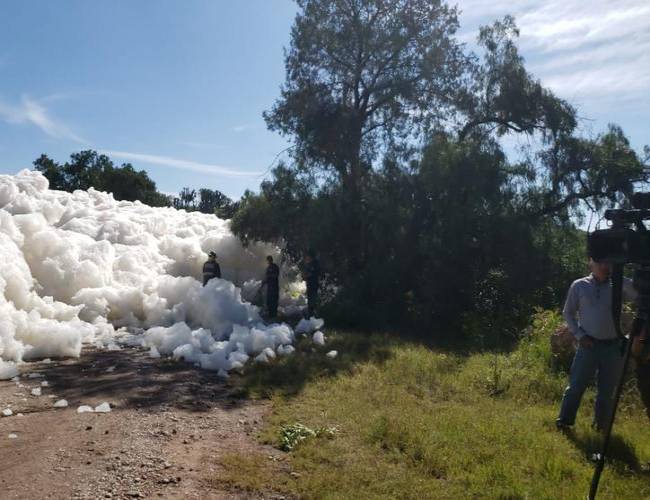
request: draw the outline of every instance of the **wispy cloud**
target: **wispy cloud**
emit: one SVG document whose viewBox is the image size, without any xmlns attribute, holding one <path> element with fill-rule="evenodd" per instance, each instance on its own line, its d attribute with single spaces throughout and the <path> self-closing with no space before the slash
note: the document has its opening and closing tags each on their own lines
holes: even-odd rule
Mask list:
<svg viewBox="0 0 650 500">
<path fill-rule="evenodd" d="M 461 22 L 466 27 L 462 35 L 464 40 L 469 40 L 471 34 L 476 35 L 476 27 L 480 24 L 488 24 L 506 14 L 514 14 L 521 32 L 520 46 L 532 72 L 562 97 L 583 101 L 597 101 L 601 103 L 604 98 L 611 102 L 643 99 L 648 106 L 644 95 L 650 86 L 650 5 L 647 0 L 591 0 L 587 3 L 583 0 L 495 0 L 489 3 L 482 0 L 460 0 Z"/>
<path fill-rule="evenodd" d="M 225 177 L 251 177 L 260 175 L 261 172 L 254 172 L 234 169 L 216 165 L 202 163 L 181 159 L 164 156 L 111 150 L 102 150 L 101 153 L 114 157 L 130 161 L 139 162 L 163 166 L 210 175 Z"/>
<path fill-rule="evenodd" d="M 39 101 L 24 95 L 19 104 L 15 105 L 0 101 L 0 119 L 11 124 L 25 125 L 26 124 L 35 126 L 48 136 L 56 139 L 69 140 L 80 143 L 85 143 L 87 142 L 70 129 L 67 125 L 51 116 L 47 108 Z"/>
<path fill-rule="evenodd" d="M 257 125 L 251 124 L 240 124 L 242 125 L 237 125 L 232 128 L 233 132 L 239 133 L 251 130 L 257 128 Z"/>
<path fill-rule="evenodd" d="M 202 149 L 218 149 L 223 147 L 217 144 L 208 142 L 192 141 L 182 141 L 178 144 L 185 146 L 193 148 Z"/>
</svg>

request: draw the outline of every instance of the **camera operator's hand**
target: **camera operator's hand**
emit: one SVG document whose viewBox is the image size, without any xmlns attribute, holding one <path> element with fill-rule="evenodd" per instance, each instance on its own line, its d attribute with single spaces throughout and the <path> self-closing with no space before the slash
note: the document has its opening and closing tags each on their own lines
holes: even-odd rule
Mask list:
<svg viewBox="0 0 650 500">
<path fill-rule="evenodd" d="M 581 337 L 579 341 L 580 348 L 581 347 L 585 349 L 591 349 L 593 346 L 593 341 L 589 336 L 585 335 L 586 336 Z"/>
</svg>

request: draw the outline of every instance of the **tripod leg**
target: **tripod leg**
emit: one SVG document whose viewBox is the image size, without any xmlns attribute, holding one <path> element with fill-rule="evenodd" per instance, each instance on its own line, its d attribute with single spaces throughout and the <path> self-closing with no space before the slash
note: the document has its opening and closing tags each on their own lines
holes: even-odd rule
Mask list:
<svg viewBox="0 0 650 500">
<path fill-rule="evenodd" d="M 597 460 L 591 484 L 588 500 L 595 500 L 600 478 L 605 465 L 605 458 L 608 448 L 617 408 L 621 393 L 630 357 L 632 342 L 635 337 L 639 335 L 645 321 L 637 316 L 634 321 L 630 337 L 625 346 L 623 365 L 616 388 L 611 414 L 606 427 L 601 450 L 597 455 Z"/>
</svg>

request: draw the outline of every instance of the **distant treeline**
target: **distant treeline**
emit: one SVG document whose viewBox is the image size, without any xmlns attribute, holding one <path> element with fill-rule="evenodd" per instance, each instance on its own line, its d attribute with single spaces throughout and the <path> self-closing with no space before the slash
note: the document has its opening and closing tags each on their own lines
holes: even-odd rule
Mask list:
<svg viewBox="0 0 650 500">
<path fill-rule="evenodd" d="M 220 191 L 204 188 L 197 190 L 184 187 L 176 197 L 157 192 L 156 184 L 144 170 L 136 170 L 129 162 L 118 166 L 107 156 L 92 150 L 85 150 L 71 155 L 69 161 L 63 164 L 59 164 L 44 154 L 34 161 L 35 168 L 43 173 L 50 183 L 50 188 L 72 192 L 77 189 L 86 190 L 90 188 L 112 193 L 116 200 L 140 201 L 151 206 L 172 206 L 176 208 L 216 215 L 222 218 L 231 218 L 238 205 Z"/>
</svg>

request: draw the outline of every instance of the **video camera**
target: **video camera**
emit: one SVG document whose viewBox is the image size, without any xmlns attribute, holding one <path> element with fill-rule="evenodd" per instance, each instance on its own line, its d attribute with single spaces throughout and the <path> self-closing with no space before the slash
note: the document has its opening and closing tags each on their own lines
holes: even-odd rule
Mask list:
<svg viewBox="0 0 650 500">
<path fill-rule="evenodd" d="M 589 255 L 593 260 L 607 262 L 614 264 L 626 264 L 631 263 L 650 266 L 650 233 L 644 225 L 643 220 L 650 220 L 650 193 L 636 193 L 632 198 L 633 209 L 610 209 L 605 212 L 605 218 L 613 223 L 608 229 L 596 230 L 588 235 L 588 249 Z"/>
<path fill-rule="evenodd" d="M 613 209 L 605 211 L 605 218 L 613 223 L 610 228 L 592 232 L 588 236 L 588 254 L 594 261 L 612 264 L 611 284 L 612 288 L 612 318 L 618 335 L 623 341 L 624 357 L 623 368 L 619 376 L 614 399 L 614 408 L 604 436 L 601 451 L 596 454 L 596 464 L 588 498 L 594 500 L 605 461 L 617 408 L 623 385 L 633 342 L 650 324 L 650 232 L 643 222 L 650 219 L 650 193 L 636 193 L 632 198 L 632 209 Z M 629 339 L 625 339 L 620 328 L 620 322 L 622 302 L 623 267 L 627 264 L 634 264 L 633 286 L 638 293 L 636 304 L 636 312 Z"/>
</svg>

